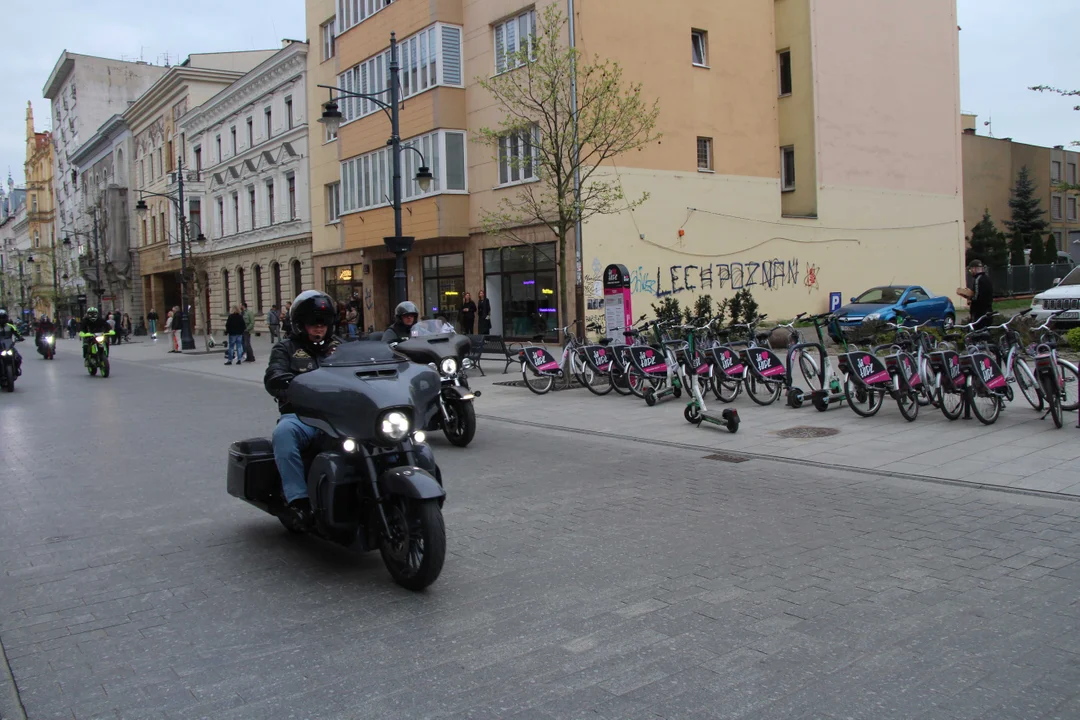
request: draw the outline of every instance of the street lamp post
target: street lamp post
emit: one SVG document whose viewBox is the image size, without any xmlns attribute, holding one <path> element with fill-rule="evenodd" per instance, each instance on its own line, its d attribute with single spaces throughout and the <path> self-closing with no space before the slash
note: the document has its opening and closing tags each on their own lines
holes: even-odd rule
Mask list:
<svg viewBox="0 0 1080 720">
<path fill-rule="evenodd" d="M 433 178 L 422 153 L 413 145 L 401 145 L 399 118 L 400 95 L 398 50 L 396 34 L 391 32 L 390 41 L 389 85 L 386 90 L 370 94 L 357 93 L 335 86 L 317 85 L 330 91 L 330 100 L 323 105 L 323 112 L 320 121 L 334 134 L 338 133 L 342 120 L 342 115 L 334 98 L 335 91 L 341 97 L 351 97 L 367 99 L 381 108 L 389 117 L 391 124 L 391 136 L 387 143 L 392 149 L 392 195 L 391 199 L 394 215 L 394 236 L 384 238 L 384 246 L 395 255 L 394 291 L 396 304 L 406 300 L 408 295 L 406 264 L 406 256 L 413 246 L 416 238 L 403 235 L 401 196 L 401 151 L 405 149 L 415 152 L 420 156 L 421 164 L 415 178 L 422 192 L 427 192 Z M 387 94 L 390 100 L 384 101 L 379 96 Z"/>
<path fill-rule="evenodd" d="M 140 190 L 140 197 L 134 208 L 141 217 L 149 210 L 144 197 L 161 197 L 170 200 L 176 207 L 180 228 L 181 274 L 180 292 L 181 296 L 181 307 L 180 311 L 181 325 L 181 350 L 191 350 L 195 349 L 194 339 L 191 332 L 190 319 L 187 302 L 187 284 L 188 280 L 187 263 L 187 219 L 184 209 L 184 191 L 183 158 L 180 154 L 177 161 L 177 196 Z M 200 233 L 197 241 L 201 242 L 205 241 L 205 237 Z"/>
</svg>

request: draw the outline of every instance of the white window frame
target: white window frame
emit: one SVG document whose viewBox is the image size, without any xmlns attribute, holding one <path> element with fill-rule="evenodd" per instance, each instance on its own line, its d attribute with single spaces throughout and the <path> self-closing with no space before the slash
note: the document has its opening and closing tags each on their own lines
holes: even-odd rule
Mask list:
<svg viewBox="0 0 1080 720">
<path fill-rule="evenodd" d="M 509 64 L 509 57 L 520 52 L 522 45 L 522 31 L 526 32 L 524 39 L 528 44 L 528 57 L 530 61 L 535 61 L 536 9 L 530 9 L 492 25 L 493 44 L 495 61 L 494 75 L 496 75 L 516 69 L 524 64 L 519 58 L 513 65 Z"/>
<path fill-rule="evenodd" d="M 402 201 L 407 202 L 442 194 L 468 195 L 468 182 L 467 133 L 463 130 L 437 130 L 433 132 L 406 140 L 402 144 L 415 146 L 424 156 L 424 160 L 433 175 L 432 184 L 427 192 L 421 192 L 415 176 L 422 162 L 416 153 L 408 152 L 402 154 Z M 339 216 L 390 206 L 392 175 L 391 148 L 385 147 L 372 152 L 350 158 L 341 162 L 340 179 L 340 201 Z M 459 134 L 465 139 L 462 159 L 465 181 L 465 189 L 447 190 L 446 135 Z"/>
<path fill-rule="evenodd" d="M 699 29 L 692 29 L 691 33 L 692 45 L 692 53 L 691 58 L 693 66 L 709 69 L 708 46 L 708 35 L 707 31 Z M 701 62 L 695 61 L 694 56 L 695 52 L 700 52 L 701 58 Z"/>
<path fill-rule="evenodd" d="M 538 181 L 539 152 L 538 147 L 540 130 L 538 125 L 533 125 L 530 131 L 504 135 L 499 139 L 497 162 L 499 172 L 496 189 L 504 188 Z M 524 157 L 526 132 L 531 136 L 531 149 L 532 163 L 530 169 L 532 175 L 524 176 L 525 167 L 516 168 L 509 162 L 510 150 L 515 151 L 517 157 Z M 512 176 L 514 172 L 521 172 L 521 176 L 514 180 Z"/>
<path fill-rule="evenodd" d="M 337 17 L 340 21 L 337 24 L 339 35 L 361 23 L 391 4 L 395 0 L 337 0 Z"/>
<path fill-rule="evenodd" d="M 338 224 L 340 220 L 341 200 L 341 183 L 339 182 L 329 183 L 325 186 L 326 196 L 327 218 L 326 225 Z"/>
<path fill-rule="evenodd" d="M 792 145 L 780 147 L 780 154 L 781 166 L 780 171 L 782 192 L 793 192 L 796 188 L 796 177 L 787 177 L 786 166 L 786 155 L 790 152 L 792 156 L 793 172 L 793 176 L 796 171 L 794 166 L 795 160 L 795 147 Z"/>
<path fill-rule="evenodd" d="M 401 101 L 440 86 L 463 88 L 463 30 L 460 26 L 441 23 L 435 23 L 399 42 Z M 348 91 L 376 96 L 388 89 L 389 52 L 388 48 L 346 70 L 338 76 L 338 86 Z M 338 101 L 344 125 L 382 110 L 377 104 L 364 98 L 342 97 Z M 456 35 L 457 57 L 449 57 L 446 47 L 448 41 Z M 446 76 L 456 74 L 456 82 Z M 455 70 L 448 74 L 448 64 Z M 432 74 L 432 62 L 436 66 Z"/>
<path fill-rule="evenodd" d="M 322 61 L 325 62 L 333 58 L 336 53 L 336 17 L 333 17 L 320 25 L 320 35 L 322 43 Z"/>
<path fill-rule="evenodd" d="M 696 152 L 697 156 L 698 171 L 708 173 L 715 172 L 714 164 L 713 143 L 713 137 L 698 136 Z M 705 166 L 701 166 L 701 150 L 702 140 L 705 144 L 707 157 Z"/>
</svg>

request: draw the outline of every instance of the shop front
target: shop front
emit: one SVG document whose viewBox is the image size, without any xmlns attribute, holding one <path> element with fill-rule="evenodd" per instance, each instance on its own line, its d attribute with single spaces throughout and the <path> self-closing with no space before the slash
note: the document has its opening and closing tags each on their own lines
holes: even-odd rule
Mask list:
<svg viewBox="0 0 1080 720">
<path fill-rule="evenodd" d="M 443 317 L 460 330 L 460 311 L 466 291 L 464 253 L 446 253 L 448 254 L 426 255 L 422 259 L 423 279 L 423 297 L 422 316 L 426 318 Z"/>
<path fill-rule="evenodd" d="M 558 340 L 558 313 L 557 256 L 555 243 L 492 248 L 483 250 L 484 287 L 492 309 L 492 334 L 500 334 L 508 338 L 528 339 L 541 335 L 545 341 L 554 342 Z"/>
<path fill-rule="evenodd" d="M 359 328 L 365 327 L 364 301 L 363 264 L 352 264 L 327 267 L 323 267 L 324 283 L 325 291 L 336 303 L 347 306 L 351 304 L 359 311 Z"/>
</svg>

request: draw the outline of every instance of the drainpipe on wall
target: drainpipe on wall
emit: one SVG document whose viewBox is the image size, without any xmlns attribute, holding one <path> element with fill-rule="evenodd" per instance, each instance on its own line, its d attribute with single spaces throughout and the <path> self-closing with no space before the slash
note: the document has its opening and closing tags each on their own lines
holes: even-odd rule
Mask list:
<svg viewBox="0 0 1080 720">
<path fill-rule="evenodd" d="M 582 224 L 580 216 L 581 189 L 580 184 L 580 148 L 578 144 L 578 106 L 576 74 L 576 60 L 575 58 L 571 81 L 571 109 L 574 120 L 574 138 L 573 149 L 575 166 L 574 173 L 574 197 L 577 214 L 575 229 L 575 259 L 576 263 L 575 286 L 575 292 L 576 318 L 583 324 L 579 329 L 584 338 L 586 331 L 584 324 L 585 312 L 583 266 L 582 237 Z M 569 26 L 569 46 L 572 50 L 576 48 L 575 13 L 575 0 L 568 0 Z"/>
</svg>

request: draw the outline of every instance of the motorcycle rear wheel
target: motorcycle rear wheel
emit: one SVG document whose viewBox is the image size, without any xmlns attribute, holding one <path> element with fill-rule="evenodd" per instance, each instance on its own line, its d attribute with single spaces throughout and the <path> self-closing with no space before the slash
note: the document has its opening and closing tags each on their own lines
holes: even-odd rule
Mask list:
<svg viewBox="0 0 1080 720">
<path fill-rule="evenodd" d="M 398 497 L 386 506 L 387 518 L 396 537 L 381 539 L 380 553 L 387 569 L 396 583 L 410 590 L 417 591 L 425 589 L 438 578 L 445 560 L 445 529 L 442 515 L 437 500 L 411 501 Z"/>
</svg>

